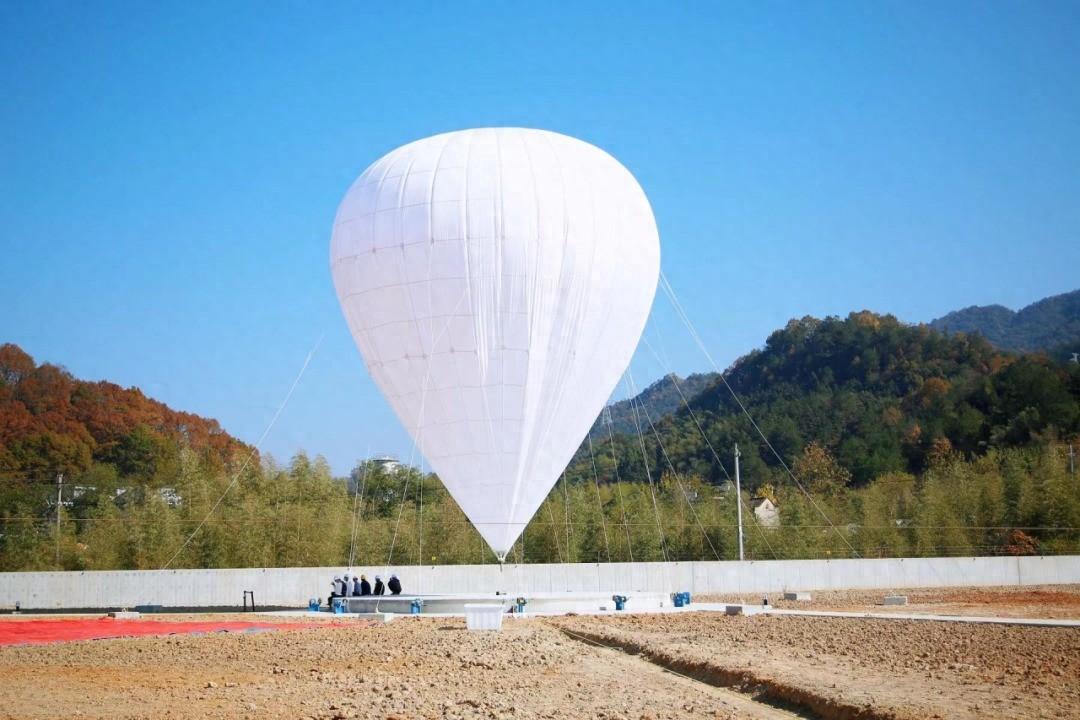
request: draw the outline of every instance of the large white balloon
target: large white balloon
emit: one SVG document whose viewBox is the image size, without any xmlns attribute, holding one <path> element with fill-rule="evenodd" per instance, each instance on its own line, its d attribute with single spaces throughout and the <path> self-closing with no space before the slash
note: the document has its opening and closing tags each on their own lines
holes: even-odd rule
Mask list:
<svg viewBox="0 0 1080 720">
<path fill-rule="evenodd" d="M 448 490 L 500 559 L 505 557 L 585 437 L 632 357 L 653 300 L 660 268 L 657 226 L 646 196 L 629 171 L 607 153 L 580 140 L 547 131 L 516 128 L 486 128 L 437 135 L 397 148 L 370 166 L 349 189 L 337 212 L 331 246 L 331 268 L 340 303 L 369 373 Z"/>
</svg>

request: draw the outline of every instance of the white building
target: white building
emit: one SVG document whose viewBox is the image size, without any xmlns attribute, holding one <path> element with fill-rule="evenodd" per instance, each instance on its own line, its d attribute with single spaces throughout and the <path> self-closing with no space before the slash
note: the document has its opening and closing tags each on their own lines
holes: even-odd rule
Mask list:
<svg viewBox="0 0 1080 720">
<path fill-rule="evenodd" d="M 371 461 L 375 468 L 380 469 L 387 473 L 392 473 L 402 467 L 402 464 L 394 457 L 390 455 L 380 455 L 372 458 Z"/>
<path fill-rule="evenodd" d="M 780 520 L 778 507 L 770 500 L 764 497 L 753 497 L 750 502 L 754 514 L 759 524 L 765 527 L 775 527 L 779 525 Z"/>
</svg>

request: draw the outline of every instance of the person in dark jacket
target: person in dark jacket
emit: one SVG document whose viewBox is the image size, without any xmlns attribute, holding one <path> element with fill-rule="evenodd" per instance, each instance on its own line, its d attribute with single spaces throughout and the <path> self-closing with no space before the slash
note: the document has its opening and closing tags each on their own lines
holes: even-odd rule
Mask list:
<svg viewBox="0 0 1080 720">
<path fill-rule="evenodd" d="M 395 573 L 394 575 L 391 575 L 387 585 L 388 590 L 394 595 L 400 595 L 402 591 L 402 587 L 400 581 Z"/>
<path fill-rule="evenodd" d="M 367 580 L 366 575 L 361 575 L 360 578 L 358 595 L 363 596 L 368 596 L 372 594 L 372 590 L 370 582 Z"/>
<path fill-rule="evenodd" d="M 373 594 L 378 596 L 384 595 L 385 591 L 385 587 L 379 575 L 375 576 L 375 584 L 373 590 Z"/>
</svg>

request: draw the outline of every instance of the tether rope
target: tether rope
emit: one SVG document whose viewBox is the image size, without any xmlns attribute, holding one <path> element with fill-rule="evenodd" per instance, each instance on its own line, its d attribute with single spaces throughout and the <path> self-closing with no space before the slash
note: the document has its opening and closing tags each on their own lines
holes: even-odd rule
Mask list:
<svg viewBox="0 0 1080 720">
<path fill-rule="evenodd" d="M 840 530 L 808 492 L 760 428 L 738 395 L 728 382 L 724 372 L 719 368 L 681 304 L 665 274 L 661 271 L 660 276 L 661 286 L 664 290 L 677 314 L 686 326 L 692 338 L 706 358 L 746 418 L 781 466 L 814 508 L 826 521 L 855 557 L 860 555 Z"/>
<path fill-rule="evenodd" d="M 633 562 L 632 542 L 627 518 L 618 467 L 618 463 L 616 449 L 612 427 L 610 420 L 606 423 L 608 431 L 608 435 L 611 447 L 616 494 L 627 540 L 627 546 L 630 562 Z"/>
<path fill-rule="evenodd" d="M 557 524 L 556 524 L 551 506 L 550 499 L 543 504 L 546 506 L 549 517 L 549 525 L 551 526 L 553 538 L 556 546 L 556 552 L 560 562 L 561 563 L 566 562 L 564 561 L 559 540 L 559 536 Z"/>
<path fill-rule="evenodd" d="M 307 355 L 299 371 L 271 419 L 249 454 L 222 493 L 203 519 L 189 535 L 181 546 L 160 569 L 168 569 L 210 518 L 239 479 L 257 453 L 283 411 L 323 340 L 326 333 L 322 333 Z"/>
<path fill-rule="evenodd" d="M 594 453 L 590 430 L 587 435 L 587 439 L 593 476 L 595 485 L 598 504 L 599 515 L 602 527 L 607 561 L 611 563 L 611 554 L 606 521 L 597 473 Z"/>
<path fill-rule="evenodd" d="M 665 448 L 658 432 L 648 412 L 642 402 L 641 409 L 656 439 L 665 460 L 683 495 L 685 501 L 690 509 L 695 522 L 705 538 L 716 559 L 721 561 L 721 558 L 710 538 L 707 532 L 701 523 L 695 507 L 691 501 L 679 474 L 675 468 Z"/>
<path fill-rule="evenodd" d="M 698 419 L 696 414 L 682 390 L 676 375 L 670 371 L 670 364 L 661 360 L 659 354 L 643 335 L 642 340 L 653 355 L 668 371 L 668 375 L 699 433 L 702 437 L 715 461 L 720 467 L 728 481 L 732 483 L 732 477 L 712 444 L 711 440 L 705 432 Z M 746 508 L 751 517 L 755 527 L 774 559 L 779 559 L 757 517 L 750 508 Z M 738 504 L 742 505 L 742 497 L 736 492 Z"/>
<path fill-rule="evenodd" d="M 653 505 L 663 558 L 666 563 L 668 560 L 666 541 L 656 498 L 654 486 L 642 430 L 634 400 L 633 384 L 624 383 L 627 387 L 630 398 L 630 405 L 636 429 L 638 434 L 638 438 Z M 628 367 L 627 376 L 631 373 Z"/>
<path fill-rule="evenodd" d="M 571 548 L 575 547 L 573 540 L 572 526 L 570 516 L 570 506 L 567 486 L 566 471 L 562 472 L 562 481 L 564 500 L 564 511 L 566 532 L 567 562 L 573 562 L 576 553 L 571 554 Z"/>
<path fill-rule="evenodd" d="M 359 487 L 354 490 L 353 517 L 348 564 L 351 571 L 355 558 L 355 542 L 359 516 L 363 506 L 363 497 L 366 487 L 366 483 L 370 461 L 366 460 L 364 464 Z M 364 458 L 370 458 L 370 447 L 368 447 Z"/>
</svg>

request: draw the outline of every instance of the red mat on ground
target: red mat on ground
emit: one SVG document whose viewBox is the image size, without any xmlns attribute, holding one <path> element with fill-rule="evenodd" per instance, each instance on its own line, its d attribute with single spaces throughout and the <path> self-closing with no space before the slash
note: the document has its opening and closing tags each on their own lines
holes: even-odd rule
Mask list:
<svg viewBox="0 0 1080 720">
<path fill-rule="evenodd" d="M 23 620 L 0 622 L 0 646 L 26 644 L 47 644 L 82 640 L 184 634 L 199 634 L 215 632 L 255 632 L 303 629 L 326 626 L 326 623 L 268 623 L 233 621 L 201 622 L 142 620 L 117 620 L 109 618 L 87 619 Z"/>
</svg>

